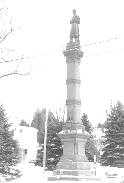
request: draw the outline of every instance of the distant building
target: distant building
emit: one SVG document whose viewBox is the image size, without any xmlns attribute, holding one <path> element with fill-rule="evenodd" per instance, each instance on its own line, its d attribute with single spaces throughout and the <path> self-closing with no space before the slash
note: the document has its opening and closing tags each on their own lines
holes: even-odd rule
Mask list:
<svg viewBox="0 0 124 183">
<path fill-rule="evenodd" d="M 102 142 L 104 135 L 102 128 L 96 128 L 98 127 L 94 128 L 93 132 L 92 133 L 93 136 L 96 142 L 97 148 L 100 153 L 101 156 L 102 152 L 102 148 L 103 148 Z"/>
<path fill-rule="evenodd" d="M 32 127 L 23 126 L 19 126 L 15 128 L 14 133 L 14 139 L 16 139 L 19 143 L 20 148 L 20 152 L 21 162 L 29 162 L 33 160 L 36 160 L 37 154 L 38 143 L 37 142 L 37 129 L 36 129 Z"/>
</svg>

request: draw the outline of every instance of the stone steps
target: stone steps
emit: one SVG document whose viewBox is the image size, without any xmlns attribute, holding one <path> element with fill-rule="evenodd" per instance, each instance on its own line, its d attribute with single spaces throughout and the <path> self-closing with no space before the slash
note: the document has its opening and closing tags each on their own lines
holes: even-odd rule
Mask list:
<svg viewBox="0 0 124 183">
<path fill-rule="evenodd" d="M 48 181 L 58 181 L 56 180 L 60 181 L 64 180 L 65 181 L 89 181 L 94 182 L 92 181 L 97 182 L 95 181 L 100 182 L 103 180 L 99 177 L 93 176 L 72 176 L 66 175 L 68 176 L 63 175 L 61 176 L 60 176 L 56 177 L 58 176 L 48 177 Z"/>
</svg>

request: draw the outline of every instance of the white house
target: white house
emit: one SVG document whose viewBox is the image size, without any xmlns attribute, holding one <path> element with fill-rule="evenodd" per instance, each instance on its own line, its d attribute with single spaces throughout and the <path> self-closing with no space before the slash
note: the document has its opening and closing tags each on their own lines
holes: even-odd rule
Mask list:
<svg viewBox="0 0 124 183">
<path fill-rule="evenodd" d="M 17 126 L 14 131 L 14 139 L 16 139 L 19 143 L 20 148 L 21 162 L 29 162 L 33 160 L 36 160 L 37 152 L 38 145 L 37 140 L 37 129 L 33 128 L 34 127 L 21 126 Z"/>
</svg>

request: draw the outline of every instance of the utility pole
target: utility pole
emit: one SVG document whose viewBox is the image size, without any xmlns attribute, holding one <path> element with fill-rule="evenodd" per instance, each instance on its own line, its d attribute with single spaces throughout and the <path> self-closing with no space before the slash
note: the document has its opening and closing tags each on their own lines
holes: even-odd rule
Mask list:
<svg viewBox="0 0 124 183">
<path fill-rule="evenodd" d="M 45 128 L 44 141 L 44 147 L 43 160 L 43 169 L 44 177 L 45 179 L 45 175 L 46 161 L 46 152 L 47 138 L 47 129 L 48 115 L 49 112 L 46 108 L 46 113 L 45 124 Z"/>
<path fill-rule="evenodd" d="M 94 163 L 95 173 L 95 177 L 96 175 L 96 155 L 94 155 Z"/>
</svg>

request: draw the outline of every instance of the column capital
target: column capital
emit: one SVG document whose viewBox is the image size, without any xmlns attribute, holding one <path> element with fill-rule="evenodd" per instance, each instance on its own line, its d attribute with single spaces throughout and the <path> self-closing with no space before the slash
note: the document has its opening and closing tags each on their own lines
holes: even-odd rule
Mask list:
<svg viewBox="0 0 124 183">
<path fill-rule="evenodd" d="M 80 43 L 80 41 L 74 41 L 76 42 L 70 41 L 71 42 L 67 43 L 66 48 L 66 50 L 79 49 L 81 48 Z"/>
<path fill-rule="evenodd" d="M 81 59 L 79 58 L 83 57 L 83 52 L 79 49 L 73 49 L 69 50 L 64 50 L 63 53 L 66 58 L 70 58 L 77 59 L 75 58 Z"/>
</svg>

